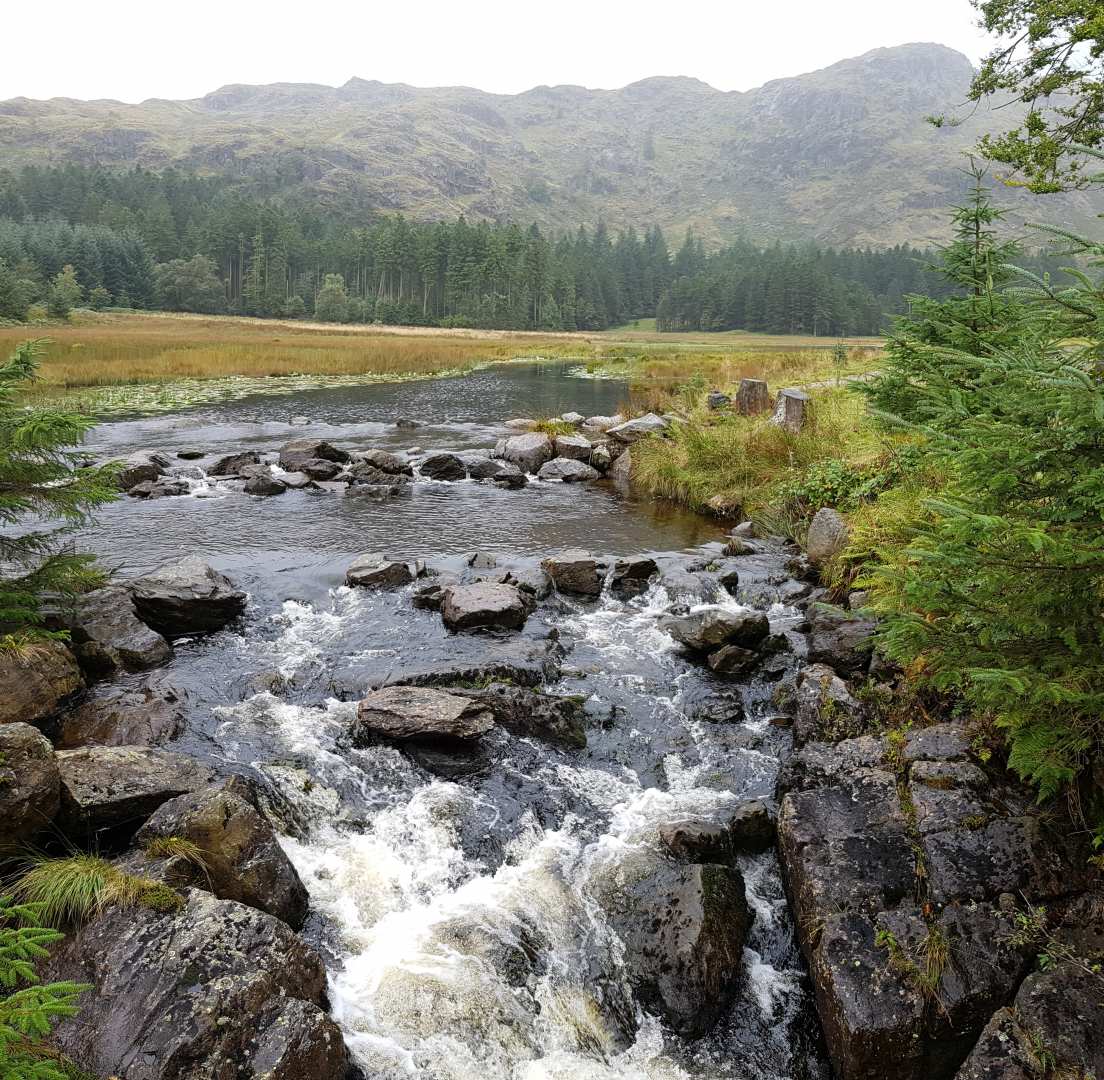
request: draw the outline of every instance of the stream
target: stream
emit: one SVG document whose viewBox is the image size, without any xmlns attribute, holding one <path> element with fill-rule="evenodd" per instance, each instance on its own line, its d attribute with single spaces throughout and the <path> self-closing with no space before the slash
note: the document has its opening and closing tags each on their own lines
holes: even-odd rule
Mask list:
<svg viewBox="0 0 1104 1080">
<path fill-rule="evenodd" d="M 724 529 L 695 515 L 618 493 L 610 485 L 534 482 L 516 492 L 473 481 L 416 483 L 411 493 L 382 503 L 304 489 L 260 499 L 212 482 L 195 466 L 189 496 L 144 501 L 120 498 L 79 539 L 129 576 L 196 552 L 251 595 L 245 619 L 231 630 L 179 645 L 165 677 L 186 703 L 180 750 L 263 777 L 287 831 L 282 840 L 312 897 L 312 916 L 304 932 L 328 961 L 332 1008 L 364 1077 L 444 1080 L 605 1080 L 609 1078 L 737 1078 L 745 1080 L 827 1080 L 807 985 L 773 851 L 738 860 L 755 920 L 744 950 L 744 978 L 737 999 L 712 1032 L 691 1042 L 643 1011 L 626 978 L 622 944 L 605 914 L 608 894 L 663 861 L 659 825 L 712 815 L 749 798 L 772 802 L 777 770 L 790 745 L 787 729 L 773 724 L 771 697 L 781 670 L 732 683 L 689 661 L 657 623 L 673 604 L 755 605 L 790 642 L 789 669 L 802 662 L 801 613 L 787 602 L 786 551 L 763 542 L 741 559 L 739 592 L 704 596 L 685 583 L 720 553 Z M 100 459 L 139 450 L 273 451 L 295 436 L 323 437 L 346 449 L 471 450 L 493 447 L 509 417 L 615 413 L 628 397 L 624 383 L 573 378 L 565 365 L 512 362 L 458 378 L 314 390 L 199 406 L 173 414 L 115 419 L 96 428 L 88 447 Z M 567 750 L 493 729 L 476 760 L 449 763 L 383 746 L 354 750 L 345 738 L 362 693 L 401 674 L 490 664 L 546 669 L 545 691 L 586 698 L 588 746 Z M 450 635 L 435 612 L 414 609 L 410 587 L 388 592 L 349 589 L 343 571 L 358 554 L 376 551 L 462 575 L 471 552 L 485 552 L 500 566 L 535 567 L 544 556 L 574 546 L 602 556 L 651 555 L 661 567 L 661 579 L 634 599 L 552 597 L 512 636 Z M 422 426 L 397 429 L 399 416 Z"/>
</svg>

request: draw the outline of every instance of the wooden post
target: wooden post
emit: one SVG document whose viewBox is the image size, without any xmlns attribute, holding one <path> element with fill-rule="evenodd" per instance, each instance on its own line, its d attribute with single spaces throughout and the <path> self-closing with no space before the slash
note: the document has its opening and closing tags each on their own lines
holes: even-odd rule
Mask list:
<svg viewBox="0 0 1104 1080">
<path fill-rule="evenodd" d="M 753 379 L 742 379 L 737 396 L 737 405 L 739 412 L 743 415 L 753 415 L 767 411 L 770 407 L 770 397 L 768 387 L 765 381 Z"/>
<path fill-rule="evenodd" d="M 789 433 L 795 435 L 800 433 L 808 418 L 811 400 L 808 394 L 796 388 L 789 388 L 780 390 L 771 422 L 780 426 Z"/>
</svg>

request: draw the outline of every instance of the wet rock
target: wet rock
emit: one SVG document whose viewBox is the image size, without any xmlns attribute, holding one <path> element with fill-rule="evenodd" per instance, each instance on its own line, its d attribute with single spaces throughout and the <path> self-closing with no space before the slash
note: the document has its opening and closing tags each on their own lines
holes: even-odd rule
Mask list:
<svg viewBox="0 0 1104 1080">
<path fill-rule="evenodd" d="M 148 499 L 156 499 L 168 497 L 178 497 L 188 493 L 188 485 L 184 480 L 166 477 L 155 481 L 143 481 L 128 489 L 127 494 L 130 497 Z"/>
<path fill-rule="evenodd" d="M 196 449 L 189 448 L 178 451 L 176 455 L 178 459 L 191 461 L 201 459 L 207 455 L 204 451 Z"/>
<path fill-rule="evenodd" d="M 349 461 L 350 457 L 348 453 L 323 440 L 303 438 L 290 441 L 282 447 L 279 453 L 279 464 L 282 469 L 289 471 L 306 471 L 301 467 L 308 462 L 323 460 L 343 464 Z"/>
<path fill-rule="evenodd" d="M 622 453 L 613 457 L 612 463 L 607 470 L 607 477 L 621 487 L 627 486 L 631 480 L 632 459 L 630 450 L 626 448 Z M 611 448 L 610 453 L 614 453 Z"/>
<path fill-rule="evenodd" d="M 603 574 L 602 565 L 590 553 L 576 549 L 572 549 L 542 561 L 541 566 L 551 579 L 556 589 L 563 593 L 592 597 L 597 597 L 601 593 Z"/>
<path fill-rule="evenodd" d="M 425 426 L 423 422 L 404 417 L 396 418 L 394 423 L 396 428 L 407 430 L 411 430 Z"/>
<path fill-rule="evenodd" d="M 711 670 L 720 675 L 738 678 L 748 675 L 762 661 L 762 654 L 753 650 L 734 645 L 726 645 L 709 654 L 706 661 Z"/>
<path fill-rule="evenodd" d="M 812 566 L 819 568 L 846 546 L 849 534 L 848 526 L 844 518 L 834 508 L 822 507 L 814 516 L 809 526 L 806 546 L 808 559 Z"/>
<path fill-rule="evenodd" d="M 371 449 L 355 455 L 357 459 L 368 464 L 385 473 L 397 475 L 413 476 L 413 467 L 406 457 L 380 449 Z"/>
<path fill-rule="evenodd" d="M 517 630 L 523 626 L 529 613 L 529 607 L 517 588 L 507 584 L 481 582 L 469 585 L 448 586 L 443 592 L 441 610 L 444 623 L 452 631 L 492 628 Z"/>
<path fill-rule="evenodd" d="M 91 983 L 95 988 L 81 996 L 79 1016 L 61 1023 L 53 1036 L 60 1050 L 98 1075 L 126 1077 L 130 1080 L 204 1080 L 230 1076 L 274 1080 L 344 1080 L 349 1061 L 339 1028 L 326 1014 L 326 972 L 318 956 L 282 922 L 250 907 L 194 889 L 189 891 L 184 909 L 176 912 L 158 912 L 142 906 L 106 909 L 65 939 L 49 963 L 48 978 Z"/>
<path fill-rule="evenodd" d="M 741 977 L 743 945 L 752 920 L 745 897 L 743 880 L 734 868 L 711 864 L 686 866 L 664 865 L 625 890 L 610 919 L 625 946 L 625 961 L 629 977 L 643 1006 L 663 1017 L 678 1033 L 690 1037 L 700 1036 L 713 1027 L 735 997 Z"/>
<path fill-rule="evenodd" d="M 56 744 L 59 749 L 71 749 L 84 746 L 158 746 L 176 738 L 184 728 L 184 713 L 180 696 L 172 686 L 161 679 L 135 688 L 115 685 L 102 688 L 95 695 L 64 714 L 59 722 Z"/>
<path fill-rule="evenodd" d="M 546 572 L 538 566 L 515 566 L 508 571 L 504 579 L 505 583 L 512 584 L 534 600 L 541 600 L 547 598 L 552 592 L 552 581 Z"/>
<path fill-rule="evenodd" d="M 136 834 L 136 842 L 143 845 L 160 838 L 179 838 L 195 843 L 203 864 L 196 868 L 196 884 L 212 892 L 221 899 L 235 900 L 279 918 L 295 929 L 301 928 L 306 918 L 309 904 L 308 895 L 298 874 L 280 845 L 272 825 L 250 802 L 234 791 L 232 785 L 206 788 L 170 799 L 158 808 Z"/>
<path fill-rule="evenodd" d="M 189 556 L 177 562 L 164 565 L 151 573 L 127 583 L 138 617 L 168 639 L 218 630 L 242 614 L 246 603 L 246 594 L 235 587 L 229 578 L 215 570 L 199 556 Z"/>
<path fill-rule="evenodd" d="M 479 738 L 494 726 L 493 713 L 482 703 L 437 689 L 411 686 L 392 686 L 371 692 L 359 703 L 352 737 L 355 745 L 363 745 L 377 738 L 402 742 L 407 740 L 436 743 L 469 742 Z"/>
<path fill-rule="evenodd" d="M 520 470 L 515 466 L 507 462 L 491 458 L 479 458 L 468 462 L 467 468 L 469 477 L 476 480 L 495 480 L 512 476 L 522 476 Z"/>
<path fill-rule="evenodd" d="M 459 456 L 449 453 L 438 453 L 430 456 L 423 460 L 419 467 L 419 471 L 422 476 L 433 480 L 454 482 L 465 479 L 467 475 L 467 470 L 463 461 Z"/>
<path fill-rule="evenodd" d="M 322 458 L 312 458 L 298 461 L 295 471 L 302 473 L 310 479 L 316 481 L 326 481 L 335 480 L 342 472 L 342 465 L 335 461 Z"/>
<path fill-rule="evenodd" d="M 508 466 L 493 477 L 494 484 L 498 487 L 515 490 L 523 488 L 528 484 L 528 476 L 515 466 L 507 464 Z"/>
<path fill-rule="evenodd" d="M 98 746 L 56 752 L 56 757 L 61 779 L 61 808 L 57 825 L 67 837 L 84 841 L 102 838 L 112 841 L 131 836 L 161 804 L 179 795 L 197 790 L 214 782 L 216 777 L 213 770 L 195 759 L 175 752 L 149 747 L 117 746 Z"/>
<path fill-rule="evenodd" d="M 576 460 L 585 463 L 590 463 L 593 448 L 589 439 L 582 435 L 559 435 L 554 440 L 554 452 L 556 458 Z"/>
<path fill-rule="evenodd" d="M 532 432 L 506 439 L 498 456 L 515 465 L 524 473 L 536 473 L 544 463 L 551 460 L 555 454 L 551 438 L 544 433 Z"/>
<path fill-rule="evenodd" d="M 415 590 L 411 602 L 413 607 L 418 610 L 433 611 L 440 611 L 443 603 L 445 586 L 438 582 L 432 582 Z"/>
<path fill-rule="evenodd" d="M 516 735 L 533 737 L 554 744 L 574 748 L 584 748 L 587 743 L 584 707 L 579 699 L 552 695 L 505 683 L 494 683 L 481 691 L 458 690 L 454 692 L 481 703 L 491 711 L 497 724 Z"/>
<path fill-rule="evenodd" d="M 695 652 L 708 653 L 727 645 L 734 645 L 746 649 L 752 649 L 761 644 L 769 635 L 769 621 L 764 613 L 752 611 L 736 613 L 719 608 L 708 608 L 680 617 L 670 617 L 660 621 L 661 628 L 683 646 Z"/>
<path fill-rule="evenodd" d="M 826 664 L 842 675 L 852 675 L 866 670 L 870 661 L 876 624 L 871 620 L 860 618 L 837 607 L 823 604 L 814 604 L 809 610 L 810 633 L 808 654 L 810 662 L 817 664 Z"/>
<path fill-rule="evenodd" d="M 612 427 L 608 429 L 608 434 L 623 443 L 631 444 L 650 435 L 661 433 L 667 429 L 669 425 L 667 421 L 653 413 L 649 413 Z"/>
<path fill-rule="evenodd" d="M 673 857 L 681 861 L 700 863 L 728 863 L 739 854 L 764 851 L 774 846 L 777 826 L 766 804 L 756 800 L 742 803 L 734 808 L 700 819 L 693 819 L 664 825 L 659 828 L 659 841 Z"/>
<path fill-rule="evenodd" d="M 350 586 L 385 589 L 402 587 L 413 581 L 414 577 L 407 563 L 388 559 L 384 554 L 370 553 L 358 557 L 346 570 L 346 584 Z"/>
<path fill-rule="evenodd" d="M 282 483 L 288 488 L 293 489 L 302 489 L 312 487 L 315 482 L 304 473 L 296 471 L 297 472 L 285 472 L 279 478 Z"/>
<path fill-rule="evenodd" d="M 69 623 L 71 638 L 76 646 L 92 641 L 98 646 L 97 655 L 109 662 L 111 670 L 121 668 L 131 671 L 143 670 L 168 662 L 172 657 L 172 648 L 164 638 L 139 619 L 130 592 L 122 586 L 110 585 L 83 595 L 76 600 L 72 617 Z"/>
<path fill-rule="evenodd" d="M 120 463 L 117 479 L 119 490 L 126 491 L 143 482 L 153 482 L 164 475 L 170 463 L 168 458 L 156 453 L 140 452 L 131 455 Z"/>
<path fill-rule="evenodd" d="M 867 721 L 866 708 L 851 694 L 847 685 L 832 668 L 824 664 L 811 664 L 800 671 L 795 678 L 792 701 L 794 710 L 794 740 L 797 747 L 813 741 L 831 741 L 853 737 L 862 733 Z"/>
<path fill-rule="evenodd" d="M 665 566 L 660 577 L 660 584 L 672 598 L 697 604 L 715 604 L 720 594 L 718 581 L 710 575 L 681 566 Z"/>
<path fill-rule="evenodd" d="M 986 821 L 987 813 L 981 791 L 989 785 L 988 777 L 976 766 L 969 763 L 919 761 L 909 769 L 909 796 L 911 800 L 917 829 L 921 835 L 950 828 L 970 828 Z"/>
<path fill-rule="evenodd" d="M 37 729 L 26 723 L 13 722 L 0 725 L 0 822 L 4 823 L 0 836 L 0 854 L 16 850 L 31 841 L 51 825 L 60 807 L 60 776 L 51 744 Z"/>
<path fill-rule="evenodd" d="M 599 479 L 600 475 L 598 471 L 583 461 L 567 458 L 554 458 L 541 466 L 538 473 L 538 478 L 542 480 L 559 480 L 565 483 L 593 481 Z"/>
<path fill-rule="evenodd" d="M 346 498 L 378 501 L 382 501 L 396 497 L 410 490 L 405 484 L 400 483 L 378 484 L 367 484 L 358 482 L 350 485 L 344 493 Z"/>
<path fill-rule="evenodd" d="M 254 475 L 247 480 L 243 487 L 245 493 L 257 496 L 270 496 L 282 494 L 287 490 L 287 485 L 271 475 Z"/>
<path fill-rule="evenodd" d="M 250 451 L 222 457 L 206 470 L 208 475 L 214 477 L 226 477 L 241 474 L 243 469 L 247 466 L 259 464 L 261 459 L 257 452 Z"/>
<path fill-rule="evenodd" d="M 693 721 L 715 724 L 729 724 L 742 723 L 745 719 L 745 709 L 739 692 L 727 691 L 713 694 L 691 707 L 690 714 Z"/>
<path fill-rule="evenodd" d="M 0 650 L 0 723 L 23 722 L 41 727 L 51 719 L 84 688 L 84 679 L 73 655 L 60 641 L 44 640 L 32 643 L 18 650 Z"/>
<path fill-rule="evenodd" d="M 618 560 L 615 564 L 610 584 L 611 591 L 619 596 L 627 598 L 640 595 L 647 591 L 652 577 L 658 573 L 658 568 L 654 559 L 646 556 L 636 556 Z"/>
</svg>

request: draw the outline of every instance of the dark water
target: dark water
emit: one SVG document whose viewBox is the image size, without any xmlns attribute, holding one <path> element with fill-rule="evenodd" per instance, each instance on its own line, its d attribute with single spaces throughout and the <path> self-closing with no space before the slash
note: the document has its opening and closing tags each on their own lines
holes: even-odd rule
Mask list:
<svg viewBox="0 0 1104 1080">
<path fill-rule="evenodd" d="M 662 823 L 721 812 L 744 798 L 770 798 L 789 734 L 770 723 L 773 683 L 759 678 L 734 687 L 687 661 L 657 624 L 672 604 L 701 602 L 670 578 L 632 601 L 554 599 L 537 610 L 522 633 L 505 639 L 447 635 L 437 614 L 413 609 L 409 589 L 380 593 L 343 587 L 343 568 L 361 551 L 427 559 L 445 572 L 464 572 L 464 552 L 494 552 L 502 565 L 531 565 L 564 546 L 583 546 L 599 554 L 657 553 L 664 570 L 698 571 L 720 552 L 714 523 L 623 497 L 604 485 L 532 484 L 518 492 L 472 483 L 415 485 L 412 494 L 378 504 L 303 491 L 260 500 L 197 482 L 194 495 L 145 503 L 120 498 L 83 541 L 135 571 L 197 551 L 251 592 L 241 626 L 179 647 L 165 677 L 183 694 L 188 719 L 180 748 L 260 776 L 286 815 L 286 847 L 311 892 L 314 913 L 307 932 L 329 958 L 334 1012 L 368 1080 L 415 1077 L 431 1080 L 721 1080 L 823 1080 L 800 964 L 773 854 L 740 860 L 756 922 L 746 947 L 743 990 L 731 1011 L 706 1039 L 686 1043 L 638 1008 L 627 980 L 619 941 L 605 914 L 612 895 L 663 863 L 657 832 Z M 510 416 L 615 412 L 626 394 L 623 385 L 568 378 L 561 367 L 526 365 L 492 368 L 464 379 L 316 391 L 285 398 L 259 398 L 101 426 L 93 449 L 107 457 L 135 449 L 274 450 L 289 438 L 310 432 L 349 448 L 471 449 L 492 446 Z M 415 670 L 488 662 L 552 662 L 546 690 L 584 697 L 591 721 L 586 750 L 563 750 L 494 730 L 473 768 L 451 772 L 388 747 L 353 750 L 346 739 L 357 699 L 370 686 Z M 792 638 L 791 667 L 800 662 L 799 614 L 780 601 L 786 553 L 768 547 L 742 562 L 740 597 L 717 593 L 715 603 L 736 610 L 745 602 L 768 610 L 774 629 Z M 703 706 L 720 695 L 740 699 L 747 719 L 718 725 L 699 718 Z M 414 432 L 392 426 L 400 414 L 428 423 Z"/>
</svg>

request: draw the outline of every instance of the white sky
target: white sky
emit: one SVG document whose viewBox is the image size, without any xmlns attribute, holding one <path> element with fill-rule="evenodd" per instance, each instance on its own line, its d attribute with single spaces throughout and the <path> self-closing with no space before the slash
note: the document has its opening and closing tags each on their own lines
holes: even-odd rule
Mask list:
<svg viewBox="0 0 1104 1080">
<path fill-rule="evenodd" d="M 552 0 L 317 0 L 312 4 L 271 0 L 112 0 L 107 4 L 77 0 L 56 0 L 50 5 L 10 4 L 4 15 L 6 45 L 0 64 L 0 98 L 61 96 L 138 101 L 149 97 L 192 98 L 228 83 L 307 82 L 339 85 L 352 76 L 424 86 L 465 85 L 511 94 L 541 84 L 573 83 L 613 89 L 650 75 L 689 75 L 725 90 L 748 89 L 774 78 L 804 73 L 881 46 L 928 40 L 946 44 L 977 60 L 987 47 L 969 0 L 772 0 Z M 56 29 L 42 49 L 44 18 Z"/>
</svg>

